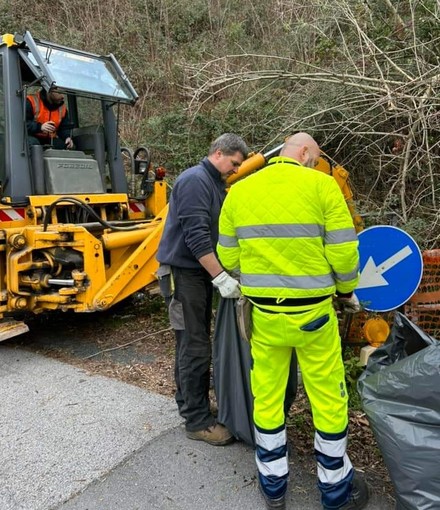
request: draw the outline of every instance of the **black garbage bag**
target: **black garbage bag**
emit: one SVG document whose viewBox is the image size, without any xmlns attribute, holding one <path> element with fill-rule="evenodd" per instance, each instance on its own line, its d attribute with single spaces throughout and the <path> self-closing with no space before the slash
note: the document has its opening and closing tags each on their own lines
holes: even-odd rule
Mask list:
<svg viewBox="0 0 440 510">
<path fill-rule="evenodd" d="M 236 317 L 235 306 L 237 300 L 220 298 L 218 305 L 214 333 L 213 356 L 214 385 L 217 401 L 218 411 L 217 422 L 224 424 L 236 438 L 245 442 L 255 448 L 255 443 L 253 423 L 253 400 L 250 383 L 250 372 L 252 364 L 250 343 L 240 338 Z M 286 413 L 296 397 L 297 385 L 297 360 L 295 350 L 292 355 L 289 378 L 287 385 L 284 407 Z"/>
<path fill-rule="evenodd" d="M 397 510 L 440 510 L 440 342 L 422 331 L 402 314 L 396 313 L 393 328 L 387 341 L 370 356 L 366 369 L 360 377 L 358 383 L 358 388 L 363 406 L 382 454 L 395 490 Z"/>
</svg>

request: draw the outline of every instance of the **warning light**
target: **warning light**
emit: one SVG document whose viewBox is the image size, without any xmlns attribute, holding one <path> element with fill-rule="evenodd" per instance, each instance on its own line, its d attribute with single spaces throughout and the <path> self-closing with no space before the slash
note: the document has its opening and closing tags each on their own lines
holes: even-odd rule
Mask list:
<svg viewBox="0 0 440 510">
<path fill-rule="evenodd" d="M 161 167 L 158 167 L 155 171 L 156 179 L 158 180 L 162 180 L 164 179 L 166 175 L 166 171 L 165 168 Z"/>
<path fill-rule="evenodd" d="M 378 347 L 385 342 L 388 337 L 390 332 L 390 328 L 387 322 L 383 319 L 379 317 L 375 317 L 367 320 L 363 327 L 364 336 L 371 346 Z"/>
</svg>

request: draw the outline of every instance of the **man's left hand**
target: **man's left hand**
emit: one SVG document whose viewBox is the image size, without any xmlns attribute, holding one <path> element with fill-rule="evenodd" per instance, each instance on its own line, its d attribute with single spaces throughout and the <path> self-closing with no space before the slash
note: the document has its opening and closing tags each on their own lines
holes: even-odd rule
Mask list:
<svg viewBox="0 0 440 510">
<path fill-rule="evenodd" d="M 67 137 L 69 138 L 66 138 L 65 143 L 66 149 L 73 149 L 74 145 L 73 141 L 71 137 Z"/>
</svg>

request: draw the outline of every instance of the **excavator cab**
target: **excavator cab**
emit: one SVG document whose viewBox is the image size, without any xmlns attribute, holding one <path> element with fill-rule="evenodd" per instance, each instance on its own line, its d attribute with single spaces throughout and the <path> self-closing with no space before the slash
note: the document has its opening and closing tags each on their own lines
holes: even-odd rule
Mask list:
<svg viewBox="0 0 440 510">
<path fill-rule="evenodd" d="M 60 46 L 50 42 L 34 40 L 30 33 L 26 32 L 23 36 L 15 35 L 11 42 L 0 46 L 3 80 L 2 107 L 4 114 L 2 141 L 3 160 L 0 169 L 0 177 L 2 184 L 2 196 L 11 197 L 11 202 L 24 202 L 28 196 L 35 195 L 74 193 L 103 193 L 108 191 L 125 194 L 128 190 L 117 133 L 118 120 L 114 110 L 118 113 L 121 105 L 135 103 L 138 97 L 134 89 L 113 56 L 100 56 Z M 51 147 L 28 146 L 25 118 L 26 97 L 36 86 L 64 94 L 72 126 L 72 135 L 76 151 L 55 151 Z"/>
<path fill-rule="evenodd" d="M 120 146 L 118 128 L 122 107 L 134 105 L 139 97 L 114 56 L 101 56 L 33 38 L 29 31 L 22 34 L 5 34 L 0 39 L 0 316 L 14 316 L 15 311 L 36 313 L 53 310 L 87 312 L 105 309 L 154 281 L 157 264 L 155 257 L 166 213 L 166 187 L 163 168 L 153 168 L 147 149 L 133 151 Z M 59 150 L 50 145 L 30 145 L 26 126 L 26 96 L 41 88 L 62 93 L 69 115 L 74 150 Z M 3 337 L 0 322 L 0 340 L 14 336 L 9 327 Z M 134 156 L 148 153 L 148 158 Z"/>
</svg>

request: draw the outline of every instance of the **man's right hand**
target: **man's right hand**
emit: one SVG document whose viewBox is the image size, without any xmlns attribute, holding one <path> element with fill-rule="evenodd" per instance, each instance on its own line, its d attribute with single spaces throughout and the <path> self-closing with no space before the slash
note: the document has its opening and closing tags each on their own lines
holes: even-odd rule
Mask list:
<svg viewBox="0 0 440 510">
<path fill-rule="evenodd" d="M 238 281 L 231 277 L 226 271 L 222 271 L 220 274 L 215 277 L 212 281 L 213 285 L 218 289 L 220 293 L 223 298 L 236 298 L 240 297 L 240 290 Z"/>
<path fill-rule="evenodd" d="M 361 311 L 361 306 L 357 297 L 354 293 L 350 295 L 337 295 L 337 301 L 341 308 L 343 312 L 350 313 L 356 313 Z"/>
<path fill-rule="evenodd" d="M 56 131 L 56 127 L 54 122 L 52 121 L 47 121 L 41 125 L 41 132 L 46 134 L 50 134 L 55 132 Z"/>
<path fill-rule="evenodd" d="M 66 137 L 65 143 L 66 149 L 72 149 L 74 148 L 74 144 L 72 138 L 68 137 L 67 139 Z"/>
</svg>

